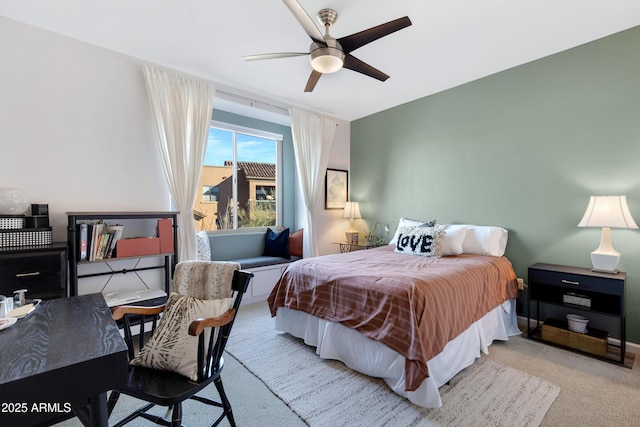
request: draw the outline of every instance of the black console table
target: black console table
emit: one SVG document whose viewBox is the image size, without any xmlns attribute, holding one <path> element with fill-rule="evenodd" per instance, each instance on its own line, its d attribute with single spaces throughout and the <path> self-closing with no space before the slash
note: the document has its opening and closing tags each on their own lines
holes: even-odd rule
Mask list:
<svg viewBox="0 0 640 427">
<path fill-rule="evenodd" d="M 622 272 L 613 274 L 594 272 L 590 269 L 550 264 L 537 263 L 528 268 L 528 314 L 527 319 L 528 337 L 541 340 L 540 333 L 540 304 L 548 304 L 565 309 L 566 313 L 578 313 L 586 317 L 591 313 L 614 318 L 619 322 L 620 336 L 620 354 L 609 354 L 601 359 L 624 365 L 626 346 L 625 323 L 625 300 L 624 302 L 626 274 Z M 537 327 L 531 328 L 531 302 L 536 304 L 536 311 Z M 589 306 L 568 302 L 575 293 L 582 299 L 589 302 Z"/>
</svg>

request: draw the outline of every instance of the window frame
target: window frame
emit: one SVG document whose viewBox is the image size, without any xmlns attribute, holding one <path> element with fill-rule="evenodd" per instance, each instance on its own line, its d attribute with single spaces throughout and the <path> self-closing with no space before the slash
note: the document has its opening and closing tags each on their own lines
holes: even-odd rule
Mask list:
<svg viewBox="0 0 640 427">
<path fill-rule="evenodd" d="M 234 165 L 237 165 L 237 145 L 236 134 L 240 133 L 245 135 L 274 140 L 276 144 L 276 181 L 275 185 L 276 189 L 276 224 L 273 226 L 280 229 L 283 225 L 283 202 L 284 184 L 282 179 L 283 175 L 283 142 L 284 138 L 282 134 L 262 130 L 234 124 L 217 120 L 210 120 L 210 127 L 232 132 L 232 160 Z M 208 233 L 221 234 L 251 233 L 253 232 L 264 231 L 268 228 L 263 226 L 257 227 L 246 227 L 238 228 L 237 204 L 233 205 L 233 229 L 213 230 L 207 230 Z M 238 200 L 238 184 L 237 167 L 232 167 L 232 196 L 234 200 Z"/>
</svg>

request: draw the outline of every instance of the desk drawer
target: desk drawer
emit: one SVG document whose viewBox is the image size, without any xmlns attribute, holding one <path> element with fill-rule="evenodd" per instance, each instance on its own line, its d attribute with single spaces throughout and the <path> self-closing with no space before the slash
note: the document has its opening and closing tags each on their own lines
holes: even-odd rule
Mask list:
<svg viewBox="0 0 640 427">
<path fill-rule="evenodd" d="M 612 295 L 623 295 L 624 281 L 612 277 L 612 278 L 589 276 L 566 272 L 561 272 L 545 270 L 529 269 L 529 283 L 535 283 L 556 286 L 567 288 L 571 288 L 577 291 L 589 291 L 609 294 Z"/>
</svg>

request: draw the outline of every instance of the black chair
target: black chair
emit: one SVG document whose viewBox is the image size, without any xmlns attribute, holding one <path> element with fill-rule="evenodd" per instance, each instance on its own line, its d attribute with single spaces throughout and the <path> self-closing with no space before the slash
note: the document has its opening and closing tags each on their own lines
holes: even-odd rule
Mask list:
<svg viewBox="0 0 640 427">
<path fill-rule="evenodd" d="M 142 400 L 148 403 L 120 421 L 114 427 L 125 425 L 139 416 L 160 425 L 176 427 L 181 426 L 182 416 L 182 402 L 188 399 L 193 399 L 200 402 L 222 408 L 222 413 L 210 426 L 217 426 L 226 416 L 231 426 L 235 426 L 231 405 L 225 393 L 220 375 L 224 365 L 223 353 L 239 306 L 253 274 L 249 272 L 236 270 L 232 278 L 233 303 L 231 308 L 220 317 L 193 320 L 189 327 L 189 335 L 198 336 L 198 380 L 194 381 L 177 373 L 135 366 L 129 366 L 127 383 L 122 387 L 111 392 L 108 402 L 108 410 L 110 415 L 120 395 L 125 394 Z M 116 307 L 112 310 L 114 319 L 122 320 L 130 360 L 145 344 L 145 321 L 151 320 L 151 334 L 155 329 L 158 316 L 164 309 L 164 305 L 155 307 L 126 306 Z M 195 395 L 213 382 L 220 396 L 220 402 Z M 146 412 L 157 405 L 168 407 L 172 412 L 171 421 Z M 135 338 L 131 332 L 132 316 L 140 327 L 140 334 Z M 206 344 L 203 331 L 207 328 L 212 328 L 208 342 Z"/>
</svg>

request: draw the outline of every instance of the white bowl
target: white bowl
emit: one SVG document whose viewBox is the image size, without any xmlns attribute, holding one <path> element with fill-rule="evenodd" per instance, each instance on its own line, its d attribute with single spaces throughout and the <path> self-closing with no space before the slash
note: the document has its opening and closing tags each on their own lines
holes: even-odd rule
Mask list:
<svg viewBox="0 0 640 427">
<path fill-rule="evenodd" d="M 571 314 L 567 314 L 566 316 L 568 323 L 568 328 L 572 331 L 583 333 L 587 333 L 587 324 L 589 320 L 585 317 L 579 315 Z"/>
</svg>

